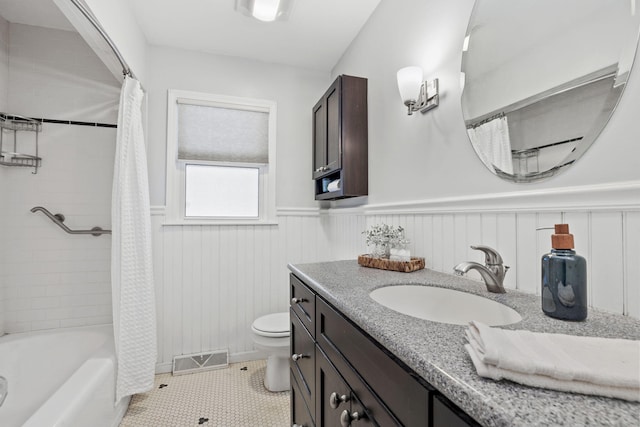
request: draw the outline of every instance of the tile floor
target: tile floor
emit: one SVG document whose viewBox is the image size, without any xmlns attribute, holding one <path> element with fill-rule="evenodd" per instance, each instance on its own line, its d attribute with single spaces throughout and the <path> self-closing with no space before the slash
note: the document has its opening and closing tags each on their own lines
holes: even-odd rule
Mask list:
<svg viewBox="0 0 640 427">
<path fill-rule="evenodd" d="M 230 364 L 228 368 L 178 376 L 167 374 L 156 375 L 154 389 L 146 393 L 134 396 L 119 427 L 189 427 L 193 426 L 216 427 L 283 427 L 290 426 L 290 399 L 289 392 L 272 393 L 265 389 L 262 382 L 266 365 L 266 360 Z"/>
</svg>

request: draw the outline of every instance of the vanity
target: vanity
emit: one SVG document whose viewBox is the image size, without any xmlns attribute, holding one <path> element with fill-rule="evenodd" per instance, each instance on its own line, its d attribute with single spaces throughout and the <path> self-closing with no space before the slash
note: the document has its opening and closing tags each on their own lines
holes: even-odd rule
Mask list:
<svg viewBox="0 0 640 427">
<path fill-rule="evenodd" d="M 425 269 L 409 274 L 360 267 L 355 260 L 323 263 L 289 265 L 291 297 L 291 378 L 292 426 L 435 426 L 620 425 L 638 425 L 640 421 L 640 404 L 615 399 L 566 393 L 523 386 L 512 382 L 487 380 L 478 376 L 463 346 L 465 342 L 465 326 L 433 322 L 398 313 L 374 301 L 369 295 L 373 290 L 390 285 L 428 285 L 476 294 L 503 304 L 517 311 L 522 317 L 522 321 L 502 328 L 640 340 L 640 320 L 589 309 L 587 322 L 565 322 L 546 317 L 540 309 L 539 297 L 510 290 L 505 294 L 488 294 L 483 283 Z"/>
</svg>

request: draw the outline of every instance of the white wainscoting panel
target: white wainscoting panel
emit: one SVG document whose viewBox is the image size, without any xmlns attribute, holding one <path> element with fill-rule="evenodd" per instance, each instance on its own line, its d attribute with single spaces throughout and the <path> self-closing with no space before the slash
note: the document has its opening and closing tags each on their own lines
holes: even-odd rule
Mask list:
<svg viewBox="0 0 640 427">
<path fill-rule="evenodd" d="M 606 311 L 640 318 L 640 211 L 583 211 L 555 212 L 547 210 L 539 213 L 525 212 L 424 213 L 390 214 L 380 215 L 366 214 L 365 224 L 369 226 L 380 223 L 404 226 L 411 241 L 412 254 L 425 257 L 427 268 L 451 273 L 454 266 L 460 262 L 469 260 L 484 263 L 483 253 L 470 249 L 471 244 L 482 244 L 496 248 L 503 256 L 505 264 L 510 266 L 505 281 L 506 287 L 540 295 L 541 256 L 550 251 L 552 230 L 537 230 L 537 228 L 564 222 L 569 223 L 571 232 L 575 235 L 576 252 L 587 259 L 588 272 L 589 305 Z M 361 223 L 342 213 L 330 215 L 334 231 L 329 242 L 333 252 L 343 258 L 352 259 L 367 251 L 361 231 L 365 228 L 360 227 L 349 232 L 349 227 Z M 480 276 L 471 271 L 468 277 L 480 280 Z M 353 218 L 359 218 L 361 214 L 352 213 Z"/>
<path fill-rule="evenodd" d="M 567 190 L 560 194 L 571 199 L 570 207 L 553 210 L 547 203 L 540 211 L 525 207 L 524 199 L 518 195 L 516 206 L 486 207 L 483 198 L 474 209 L 474 200 L 458 201 L 464 208 L 453 207 L 448 213 L 438 202 L 436 208 L 416 209 L 410 206 L 385 206 L 383 210 L 365 208 L 311 209 L 281 208 L 278 212 L 278 225 L 228 226 L 164 226 L 164 208 L 153 208 L 154 257 L 158 307 L 159 354 L 158 371 L 168 371 L 174 356 L 227 348 L 233 361 L 256 357 L 249 327 L 256 317 L 269 313 L 287 310 L 289 293 L 287 263 L 303 263 L 355 258 L 368 251 L 362 231 L 373 224 L 384 223 L 405 227 L 414 256 L 425 256 L 427 268 L 450 273 L 455 265 L 463 261 L 485 262 L 483 253 L 471 249 L 469 245 L 482 244 L 496 248 L 510 267 L 505 280 L 505 287 L 540 295 L 541 257 L 550 250 L 552 230 L 536 230 L 566 221 L 575 237 L 576 251 L 587 259 L 589 302 L 591 306 L 611 312 L 640 318 L 640 206 L 624 202 L 626 194 L 613 188 L 613 195 L 605 191 L 593 210 L 584 208 L 585 202 Z M 467 276 L 480 281 L 480 276 L 472 270 Z M 635 196 L 639 186 L 629 185 Z"/>
<path fill-rule="evenodd" d="M 317 212 L 310 214 L 301 210 L 297 213 L 286 213 L 280 216 L 278 225 L 242 225 L 232 226 L 200 225 L 186 226 L 164 225 L 164 208 L 154 207 L 152 211 L 152 227 L 154 234 L 154 261 L 158 325 L 158 371 L 169 371 L 174 356 L 227 348 L 234 360 L 255 358 L 250 329 L 253 319 L 266 314 L 288 310 L 289 292 L 287 263 L 315 262 L 330 259 L 327 232 Z"/>
</svg>

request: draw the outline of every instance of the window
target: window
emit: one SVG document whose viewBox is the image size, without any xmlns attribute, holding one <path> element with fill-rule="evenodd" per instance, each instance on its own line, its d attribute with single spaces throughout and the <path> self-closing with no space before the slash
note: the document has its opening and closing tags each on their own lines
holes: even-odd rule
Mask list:
<svg viewBox="0 0 640 427">
<path fill-rule="evenodd" d="M 275 143 L 276 103 L 270 101 L 170 90 L 168 98 L 167 161 L 167 214 L 169 223 L 186 224 L 248 224 L 273 223 L 275 218 Z"/>
</svg>

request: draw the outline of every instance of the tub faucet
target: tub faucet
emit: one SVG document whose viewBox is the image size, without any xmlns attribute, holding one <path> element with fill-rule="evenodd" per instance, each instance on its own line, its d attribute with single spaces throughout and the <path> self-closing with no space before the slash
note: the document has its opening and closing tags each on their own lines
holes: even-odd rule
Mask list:
<svg viewBox="0 0 640 427">
<path fill-rule="evenodd" d="M 502 293 L 506 292 L 503 285 L 504 278 L 509 267 L 504 265 L 502 258 L 496 250 L 490 247 L 481 245 L 471 246 L 472 249 L 484 252 L 485 256 L 485 265 L 470 261 L 461 263 L 454 267 L 454 273 L 460 277 L 472 269 L 477 270 L 483 279 L 489 292 Z"/>
</svg>

